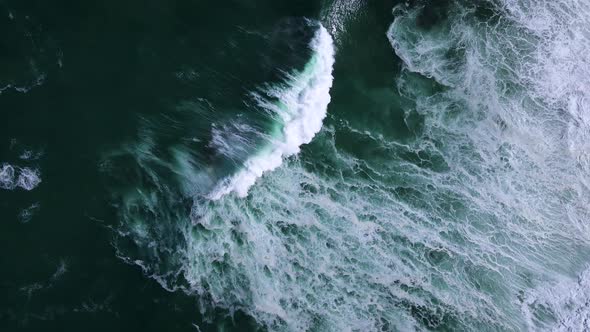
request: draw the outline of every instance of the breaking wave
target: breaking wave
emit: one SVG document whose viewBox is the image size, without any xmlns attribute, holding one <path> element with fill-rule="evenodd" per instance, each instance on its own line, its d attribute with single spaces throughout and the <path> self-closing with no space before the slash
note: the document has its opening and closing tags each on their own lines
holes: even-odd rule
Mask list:
<svg viewBox="0 0 590 332">
<path fill-rule="evenodd" d="M 238 196 L 243 197 L 247 195 L 248 190 L 263 173 L 275 169 L 281 165 L 283 158 L 298 154 L 301 145 L 309 143 L 322 126 L 322 122 L 325 117 L 330 98 L 329 92 L 332 84 L 332 70 L 334 62 L 334 48 L 331 36 L 324 27 L 320 26 L 316 36 L 310 44 L 314 54 L 301 73 L 297 73 L 291 77 L 286 89 L 271 88 L 267 93 L 272 97 L 276 98 L 277 102 L 269 102 L 262 98 L 258 98 L 260 106 L 266 109 L 277 118 L 277 124 L 274 135 L 270 138 L 271 142 L 255 155 L 247 159 L 242 168 L 235 174 L 223 180 L 208 196 L 212 199 L 218 199 L 231 192 L 235 192 Z M 219 144 L 223 150 L 232 151 L 232 147 Z"/>
</svg>

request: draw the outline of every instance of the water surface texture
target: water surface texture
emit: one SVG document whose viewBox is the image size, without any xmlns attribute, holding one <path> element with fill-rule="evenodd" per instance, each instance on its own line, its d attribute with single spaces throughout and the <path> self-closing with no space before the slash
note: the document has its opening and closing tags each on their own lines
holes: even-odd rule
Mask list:
<svg viewBox="0 0 590 332">
<path fill-rule="evenodd" d="M 590 55 L 590 2 L 583 0 L 381 0 L 78 1 L 0 0 L 0 331 L 581 331 L 590 329 Z"/>
</svg>

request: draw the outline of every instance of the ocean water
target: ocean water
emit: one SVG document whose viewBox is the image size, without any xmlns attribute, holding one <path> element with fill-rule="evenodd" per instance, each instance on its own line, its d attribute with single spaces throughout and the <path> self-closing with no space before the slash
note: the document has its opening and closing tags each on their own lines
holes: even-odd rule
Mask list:
<svg viewBox="0 0 590 332">
<path fill-rule="evenodd" d="M 584 331 L 590 329 L 590 65 L 590 2 L 583 0 L 424 0 L 162 1 L 70 1 L 0 0 L 0 331 L 14 331 Z"/>
</svg>

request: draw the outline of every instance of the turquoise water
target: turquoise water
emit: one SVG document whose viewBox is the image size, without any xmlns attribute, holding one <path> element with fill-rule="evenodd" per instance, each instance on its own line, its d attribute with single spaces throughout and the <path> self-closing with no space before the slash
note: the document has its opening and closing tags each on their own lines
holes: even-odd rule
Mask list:
<svg viewBox="0 0 590 332">
<path fill-rule="evenodd" d="M 11 330 L 286 331 L 558 330 L 577 331 L 588 329 L 590 164 L 589 65 L 584 56 L 590 49 L 590 5 L 583 0 L 407 1 L 240 1 L 218 2 L 176 1 L 75 3 L 63 0 L 51 4 L 37 1 L 0 1 L 0 212 L 1 266 L 0 329 Z"/>
</svg>

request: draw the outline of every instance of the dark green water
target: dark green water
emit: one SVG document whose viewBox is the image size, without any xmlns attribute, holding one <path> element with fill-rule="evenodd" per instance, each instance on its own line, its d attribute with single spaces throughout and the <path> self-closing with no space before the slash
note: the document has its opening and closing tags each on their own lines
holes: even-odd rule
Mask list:
<svg viewBox="0 0 590 332">
<path fill-rule="evenodd" d="M 584 1 L 321 1 L 317 0 L 151 1 L 0 1 L 0 331 L 270 331 L 552 330 L 574 331 L 588 329 L 590 171 L 588 65 L 578 55 L 590 50 L 587 26 L 590 8 Z"/>
</svg>

